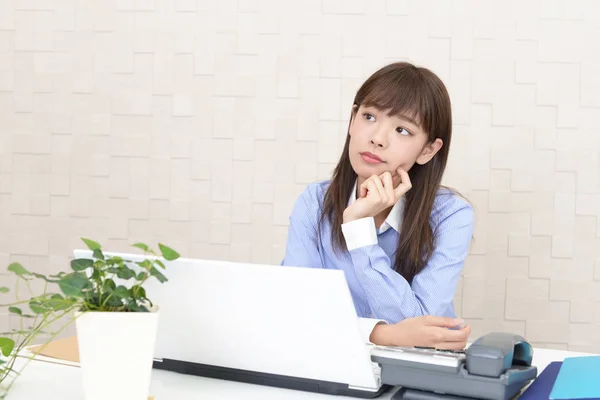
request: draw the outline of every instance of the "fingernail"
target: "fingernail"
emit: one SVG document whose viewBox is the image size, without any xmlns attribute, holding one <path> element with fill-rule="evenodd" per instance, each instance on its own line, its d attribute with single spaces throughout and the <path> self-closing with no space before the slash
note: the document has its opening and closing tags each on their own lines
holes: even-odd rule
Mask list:
<svg viewBox="0 0 600 400">
<path fill-rule="evenodd" d="M 464 321 L 463 319 L 456 319 L 456 318 L 452 321 L 457 325 L 461 325 L 465 322 Z"/>
</svg>

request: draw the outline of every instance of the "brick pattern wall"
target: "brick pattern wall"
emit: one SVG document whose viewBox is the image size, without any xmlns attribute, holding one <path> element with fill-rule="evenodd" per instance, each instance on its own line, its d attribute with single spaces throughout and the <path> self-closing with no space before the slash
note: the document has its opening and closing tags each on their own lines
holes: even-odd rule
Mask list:
<svg viewBox="0 0 600 400">
<path fill-rule="evenodd" d="M 447 84 L 453 100 L 455 132 L 445 183 L 462 191 L 477 208 L 476 238 L 456 296 L 457 311 L 472 325 L 474 337 L 490 330 L 507 330 L 524 335 L 537 346 L 600 352 L 600 75 L 600 4 L 591 0 L 433 0 L 309 0 L 300 2 L 275 0 L 0 0 L 0 266 L 18 260 L 31 269 L 53 273 L 65 267 L 81 236 L 93 238 L 112 250 L 127 251 L 132 241 L 167 242 L 186 256 L 278 263 L 283 255 L 288 215 L 296 196 L 310 182 L 328 177 L 341 150 L 354 91 L 369 74 L 386 62 L 406 59 L 433 69 Z M 3 314 L 0 325 L 9 326 L 12 320 Z"/>
</svg>

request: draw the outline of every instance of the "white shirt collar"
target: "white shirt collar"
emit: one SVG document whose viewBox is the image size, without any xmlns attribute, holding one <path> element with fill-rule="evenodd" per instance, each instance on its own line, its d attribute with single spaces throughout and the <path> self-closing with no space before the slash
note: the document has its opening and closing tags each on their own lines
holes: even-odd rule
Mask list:
<svg viewBox="0 0 600 400">
<path fill-rule="evenodd" d="M 386 231 L 391 227 L 397 232 L 400 233 L 401 224 L 403 213 L 405 199 L 403 195 L 394 205 L 391 210 L 383 224 L 382 224 L 378 230 L 379 235 L 380 234 Z M 356 180 L 355 182 L 349 198 L 348 205 L 350 205 L 356 200 L 357 182 Z"/>
</svg>

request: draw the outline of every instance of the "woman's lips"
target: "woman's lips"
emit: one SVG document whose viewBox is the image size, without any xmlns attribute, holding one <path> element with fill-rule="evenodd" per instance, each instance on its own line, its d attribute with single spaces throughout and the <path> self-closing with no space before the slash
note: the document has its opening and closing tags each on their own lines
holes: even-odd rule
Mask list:
<svg viewBox="0 0 600 400">
<path fill-rule="evenodd" d="M 363 152 L 359 154 L 361 155 L 361 156 L 364 161 L 370 164 L 376 164 L 381 163 L 384 161 L 376 155 L 372 153 L 368 152 Z"/>
</svg>

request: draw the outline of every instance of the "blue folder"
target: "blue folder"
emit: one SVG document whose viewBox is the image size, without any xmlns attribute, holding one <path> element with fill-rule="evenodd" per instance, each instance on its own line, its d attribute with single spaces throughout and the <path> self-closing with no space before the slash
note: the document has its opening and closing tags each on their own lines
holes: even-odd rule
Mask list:
<svg viewBox="0 0 600 400">
<path fill-rule="evenodd" d="M 600 356 L 584 356 L 580 357 L 572 357 L 566 358 L 563 362 L 550 395 L 550 399 L 554 400 L 587 399 L 600 399 Z"/>
<path fill-rule="evenodd" d="M 561 361 L 556 361 L 549 364 L 548 365 L 519 397 L 519 400 L 551 400 L 550 394 L 551 394 L 558 376 L 563 364 Z M 580 400 L 600 400 L 600 397 L 589 397 L 577 399 Z M 561 385 L 557 388 L 562 391 Z M 574 400 L 576 397 L 572 397 Z"/>
<path fill-rule="evenodd" d="M 552 362 L 546 367 L 530 385 L 518 398 L 520 400 L 549 400 L 553 386 L 562 364 L 562 362 Z"/>
</svg>

